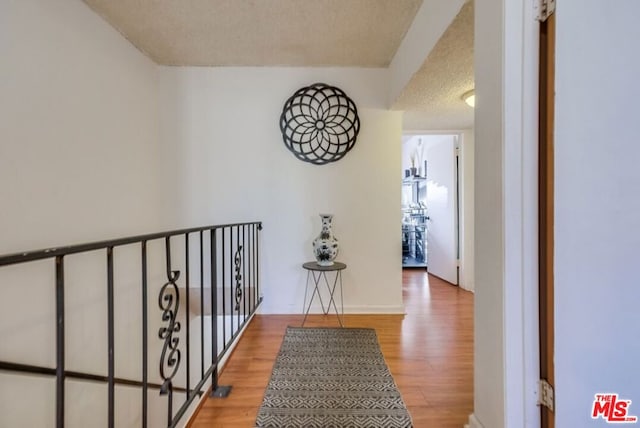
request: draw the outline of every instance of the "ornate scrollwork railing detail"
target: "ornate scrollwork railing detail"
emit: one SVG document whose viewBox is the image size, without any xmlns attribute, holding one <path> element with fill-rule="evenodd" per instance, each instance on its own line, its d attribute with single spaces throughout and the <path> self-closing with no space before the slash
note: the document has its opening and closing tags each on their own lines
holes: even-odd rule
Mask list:
<svg viewBox="0 0 640 428">
<path fill-rule="evenodd" d="M 169 240 L 167 238 L 166 243 L 167 275 L 167 281 L 161 288 L 158 299 L 159 306 L 162 311 L 162 321 L 169 323 L 159 329 L 158 335 L 160 339 L 164 341 L 159 364 L 160 374 L 163 381 L 160 391 L 161 396 L 168 393 L 172 390 L 172 380 L 178 370 L 181 359 L 181 353 L 178 347 L 179 341 L 179 337 L 173 337 L 174 333 L 180 332 L 181 327 L 180 322 L 176 320 L 179 308 L 179 296 L 177 282 L 180 276 L 180 271 L 171 271 L 171 264 Z"/>
<path fill-rule="evenodd" d="M 101 377 L 90 371 L 76 371 L 71 374 L 75 380 L 100 384 L 105 396 L 104 419 L 112 427 L 120 416 L 119 384 L 142 392 L 134 406 L 139 412 L 136 420 L 141 427 L 175 427 L 184 425 L 188 415 L 210 384 L 213 397 L 225 397 L 231 388 L 219 384 L 220 358 L 239 340 L 263 301 L 260 291 L 261 222 L 252 222 L 198 227 L 135 236 L 0 255 L 0 274 L 9 274 L 19 267 L 21 273 L 33 263 L 47 264 L 51 269 L 46 284 L 54 286 L 54 308 L 49 315 L 55 327 L 55 351 L 50 365 L 34 365 L 29 360 L 4 360 L 0 354 L 0 372 L 15 376 L 41 377 L 45 383 L 51 383 L 55 409 L 49 409 L 46 425 L 64 426 L 65 414 L 76 412 L 82 404 L 65 386 L 69 377 L 69 367 L 65 359 L 69 330 L 64 317 L 74 305 L 64 296 L 69 287 L 69 274 L 64 272 L 71 260 L 72 270 L 82 264 L 77 255 L 96 255 L 102 259 L 103 281 L 99 281 L 104 289 L 106 301 L 103 325 L 108 363 Z M 118 273 L 127 273 L 127 280 L 133 278 L 135 268 L 140 268 L 136 288 L 130 290 L 139 299 L 135 330 L 141 333 L 138 344 L 128 342 L 139 350 L 140 371 L 126 379 L 118 377 L 118 365 L 115 357 L 118 320 L 127 308 L 117 304 Z M 9 410 L 8 419 L 16 419 L 15 426 L 27 426 L 29 417 Z M 211 299 L 210 323 L 205 323 L 204 306 Z M 199 299 L 199 305 L 190 306 L 188 298 L 191 292 Z M 190 312 L 192 308 L 201 315 L 198 324 Z M 162 265 L 161 253 L 164 240 L 166 264 Z M 178 262 L 173 266 L 171 259 L 175 253 Z M 149 397 L 157 393 L 159 386 L 162 396 Z M 239 312 L 232 310 L 237 301 Z M 167 419 L 162 418 L 163 409 Z"/>
<path fill-rule="evenodd" d="M 236 301 L 235 310 L 239 312 L 240 305 L 243 295 L 243 291 L 241 286 L 242 278 L 242 245 L 239 245 L 235 253 L 234 259 L 235 269 L 235 282 L 236 280 L 235 289 L 235 303 Z"/>
</svg>

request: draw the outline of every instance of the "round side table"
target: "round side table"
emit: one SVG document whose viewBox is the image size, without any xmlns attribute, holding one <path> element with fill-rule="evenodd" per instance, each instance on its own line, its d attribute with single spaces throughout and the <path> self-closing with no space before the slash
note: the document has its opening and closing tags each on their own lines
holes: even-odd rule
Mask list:
<svg viewBox="0 0 640 428">
<path fill-rule="evenodd" d="M 305 315 L 302 324 L 303 327 L 307 318 L 313 299 L 317 295 L 324 313 L 326 316 L 329 312 L 332 304 L 341 327 L 344 327 L 343 322 L 344 309 L 343 302 L 342 271 L 348 266 L 340 262 L 335 262 L 329 266 L 323 266 L 314 261 L 305 263 L 301 266 L 307 270 L 307 278 L 305 288 L 305 295 L 303 305 L 303 311 Z M 321 281 L 325 284 L 330 298 L 327 307 L 325 308 L 320 292 L 320 285 Z M 336 300 L 334 296 L 338 283 L 340 290 L 341 311 L 338 311 Z M 314 285 L 312 294 L 308 304 L 306 302 L 309 285 L 309 280 L 312 276 Z M 332 287 L 327 276 L 327 272 L 335 272 Z"/>
</svg>

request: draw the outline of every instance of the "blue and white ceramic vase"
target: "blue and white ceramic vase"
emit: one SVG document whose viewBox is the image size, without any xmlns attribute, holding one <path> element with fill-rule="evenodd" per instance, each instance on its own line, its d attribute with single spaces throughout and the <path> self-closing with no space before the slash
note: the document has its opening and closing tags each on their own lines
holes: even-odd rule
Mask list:
<svg viewBox="0 0 640 428">
<path fill-rule="evenodd" d="M 333 214 L 320 214 L 322 221 L 322 229 L 319 235 L 313 240 L 313 246 L 314 254 L 318 264 L 321 266 L 330 266 L 334 264 L 334 261 L 338 253 L 338 241 L 333 234 L 331 228 Z"/>
</svg>

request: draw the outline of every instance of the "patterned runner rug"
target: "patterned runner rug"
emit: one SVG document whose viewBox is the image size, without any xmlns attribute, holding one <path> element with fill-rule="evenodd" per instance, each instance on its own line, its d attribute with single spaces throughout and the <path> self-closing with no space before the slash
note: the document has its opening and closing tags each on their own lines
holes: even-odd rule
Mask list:
<svg viewBox="0 0 640 428">
<path fill-rule="evenodd" d="M 405 428 L 412 427 L 411 418 L 381 353 L 374 329 L 346 328 L 304 328 L 288 327 L 273 369 L 256 422 L 256 427 L 289 428 L 360 428 Z"/>
</svg>

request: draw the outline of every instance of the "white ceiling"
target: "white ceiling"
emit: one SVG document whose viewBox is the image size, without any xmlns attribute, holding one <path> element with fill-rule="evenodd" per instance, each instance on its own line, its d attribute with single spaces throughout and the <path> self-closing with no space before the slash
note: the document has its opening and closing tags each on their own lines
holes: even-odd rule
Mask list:
<svg viewBox="0 0 640 428">
<path fill-rule="evenodd" d="M 186 66 L 323 66 L 388 67 L 424 0 L 84 0 L 88 5 L 128 39 L 134 45 L 158 64 Z M 428 119 L 429 129 L 450 129 L 470 126 L 473 119 L 472 110 L 459 110 L 461 88 L 473 87 L 473 9 L 468 2 L 391 108 L 407 111 L 406 118 Z"/>
</svg>

